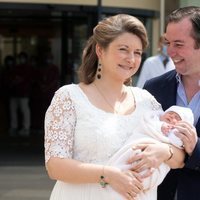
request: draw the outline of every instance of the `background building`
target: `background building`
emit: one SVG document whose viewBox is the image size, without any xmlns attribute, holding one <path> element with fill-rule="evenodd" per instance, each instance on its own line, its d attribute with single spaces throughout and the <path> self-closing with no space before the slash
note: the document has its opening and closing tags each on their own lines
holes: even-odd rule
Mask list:
<svg viewBox="0 0 200 200">
<path fill-rule="evenodd" d="M 1 90 L 0 99 L 0 138 L 9 138 L 8 133 L 10 120 L 9 115 L 9 110 L 8 106 L 9 96 L 8 88 L 2 83 L 5 78 L 5 70 L 4 59 L 9 55 L 13 56 L 17 65 L 17 55 L 21 52 L 25 52 L 28 54 L 31 67 L 38 70 L 42 69 L 46 55 L 51 55 L 51 62 L 59 68 L 59 86 L 77 81 L 76 71 L 80 63 L 82 50 L 86 41 L 91 34 L 93 28 L 100 19 L 106 16 L 122 13 L 133 15 L 142 20 L 146 27 L 148 32 L 150 42 L 150 46 L 145 53 L 146 57 L 155 54 L 157 47 L 157 42 L 160 34 L 164 32 L 165 24 L 165 16 L 173 10 L 181 6 L 188 5 L 199 5 L 199 1 L 179 0 L 145 0 L 141 1 L 135 0 L 85 0 L 84 2 L 80 0 L 0 0 L 0 76 L 0 86 Z M 37 90 L 35 90 L 34 97 L 37 96 Z M 45 79 L 47 74 L 43 74 L 43 79 Z M 34 137 L 34 130 L 31 135 Z M 32 73 L 37 78 L 37 74 Z M 33 82 L 36 80 L 33 77 Z"/>
</svg>

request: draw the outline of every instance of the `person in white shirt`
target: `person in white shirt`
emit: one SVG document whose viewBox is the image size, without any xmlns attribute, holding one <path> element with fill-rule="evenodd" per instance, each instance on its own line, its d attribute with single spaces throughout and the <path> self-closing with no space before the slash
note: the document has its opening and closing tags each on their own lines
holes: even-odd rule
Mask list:
<svg viewBox="0 0 200 200">
<path fill-rule="evenodd" d="M 175 67 L 173 62 L 169 56 L 168 57 L 166 45 L 164 43 L 164 34 L 161 36 L 160 36 L 158 44 L 158 54 L 154 56 L 148 57 L 144 62 L 142 66 L 142 68 L 136 84 L 136 86 L 141 88 L 143 87 L 146 80 L 153 78 L 160 75 L 164 74 L 164 73 L 174 69 Z"/>
</svg>

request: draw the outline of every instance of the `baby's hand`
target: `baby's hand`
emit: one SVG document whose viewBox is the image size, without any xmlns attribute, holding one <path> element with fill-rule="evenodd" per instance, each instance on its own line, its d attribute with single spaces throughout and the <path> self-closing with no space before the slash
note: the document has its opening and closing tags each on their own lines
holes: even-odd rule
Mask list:
<svg viewBox="0 0 200 200">
<path fill-rule="evenodd" d="M 161 127 L 161 130 L 163 134 L 167 136 L 169 132 L 173 127 L 172 125 L 165 123 L 163 123 Z"/>
</svg>

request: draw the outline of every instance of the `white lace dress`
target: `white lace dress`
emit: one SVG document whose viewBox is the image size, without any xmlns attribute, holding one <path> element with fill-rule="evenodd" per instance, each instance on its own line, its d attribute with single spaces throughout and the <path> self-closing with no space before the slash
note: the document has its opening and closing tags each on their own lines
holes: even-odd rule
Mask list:
<svg viewBox="0 0 200 200">
<path fill-rule="evenodd" d="M 51 158 L 49 157 L 72 158 L 83 162 L 100 164 L 104 165 L 108 164 L 112 165 L 118 157 L 116 157 L 123 148 L 122 147 L 130 148 L 128 141 L 130 137 L 132 138 L 136 137 L 135 141 L 146 137 L 146 135 L 138 132 L 141 126 L 140 122 L 144 114 L 154 110 L 159 110 L 161 109 L 160 105 L 155 100 L 152 95 L 145 90 L 133 87 L 131 88 L 135 97 L 136 105 L 136 109 L 132 114 L 126 115 L 121 115 L 109 113 L 99 109 L 90 103 L 87 97 L 78 85 L 74 84 L 61 87 L 56 93 L 46 113 L 45 122 L 45 163 Z M 121 196 L 110 187 L 103 188 L 98 184 L 73 184 L 57 181 L 52 192 L 50 199 L 53 200 L 122 200 L 125 199 Z M 168 171 L 170 167 L 163 165 L 158 170 L 156 181 L 152 183 L 151 179 L 148 183 L 148 189 L 137 199 L 156 200 L 157 186 L 161 182 Z"/>
</svg>

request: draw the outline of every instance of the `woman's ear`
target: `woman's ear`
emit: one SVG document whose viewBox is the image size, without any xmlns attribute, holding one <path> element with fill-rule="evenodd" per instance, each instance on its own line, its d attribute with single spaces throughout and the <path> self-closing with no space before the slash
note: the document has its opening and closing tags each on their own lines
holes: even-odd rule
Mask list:
<svg viewBox="0 0 200 200">
<path fill-rule="evenodd" d="M 99 59 L 101 58 L 102 54 L 102 49 L 97 43 L 96 46 L 96 53 Z"/>
</svg>

